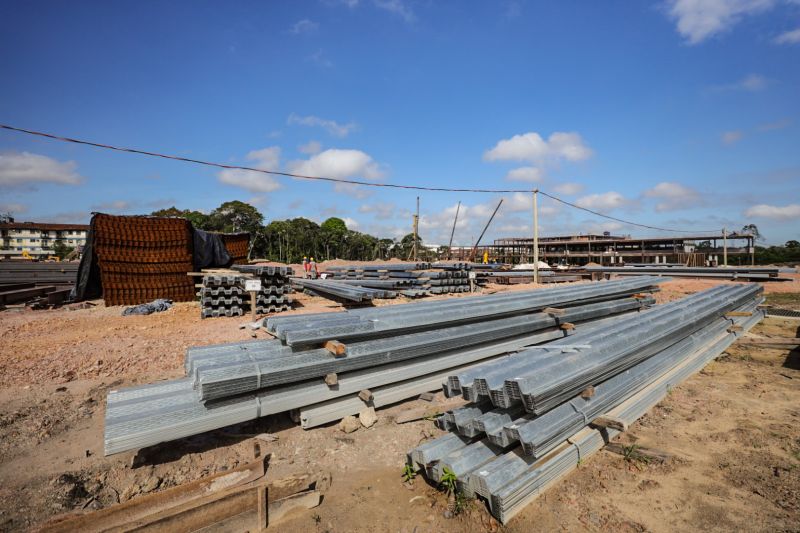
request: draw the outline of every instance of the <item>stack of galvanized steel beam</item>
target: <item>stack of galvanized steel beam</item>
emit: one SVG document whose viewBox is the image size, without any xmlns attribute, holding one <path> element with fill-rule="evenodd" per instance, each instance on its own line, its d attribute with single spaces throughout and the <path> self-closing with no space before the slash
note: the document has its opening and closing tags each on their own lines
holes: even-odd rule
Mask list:
<svg viewBox="0 0 800 533">
<path fill-rule="evenodd" d="M 18 260 L 0 261 L 0 290 L 7 286 L 12 286 L 22 284 L 51 285 L 55 286 L 62 285 L 75 285 L 79 262 L 38 262 Z"/>
<path fill-rule="evenodd" d="M 423 262 L 416 263 L 384 263 L 364 265 L 333 266 L 326 269 L 331 279 L 355 283 L 359 282 L 362 287 L 379 288 L 374 285 L 376 281 L 393 283 L 391 288 L 396 289 L 402 296 L 415 297 L 431 294 L 440 294 L 464 292 L 469 292 L 468 267 L 467 263 L 434 264 Z"/>
<path fill-rule="evenodd" d="M 698 267 L 668 266 L 660 264 L 649 265 L 639 264 L 635 266 L 611 267 L 585 267 L 586 272 L 593 273 L 611 274 L 621 276 L 638 276 L 661 275 L 675 277 L 707 278 L 752 281 L 780 281 L 791 278 L 779 278 L 779 268 L 753 267 Z"/>
<path fill-rule="evenodd" d="M 186 353 L 186 378 L 108 393 L 105 442 L 106 454 L 163 442 L 289 410 L 298 410 L 304 427 L 309 428 L 359 411 L 365 404 L 356 397 L 364 388 L 372 391 L 374 404 L 379 406 L 437 388 L 445 374 L 459 373 L 470 365 L 530 346 L 569 336 L 627 313 L 636 313 L 654 302 L 646 293 L 654 290 L 659 279 L 640 278 L 581 285 L 351 310 L 345 312 L 269 317 L 264 325 L 277 339 L 193 348 Z"/>
<path fill-rule="evenodd" d="M 292 289 L 289 279 L 293 272 L 289 267 L 234 265 L 233 269 L 241 274 L 208 274 L 203 276 L 202 287 L 199 292 L 202 318 L 226 316 L 240 316 L 251 311 L 251 297 L 245 287 L 247 279 L 258 279 L 261 284 L 256 296 L 256 313 L 261 314 L 280 312 L 290 309 L 292 301 L 291 293 Z"/>
<path fill-rule="evenodd" d="M 192 226 L 186 219 L 139 216 L 115 216 L 97 213 L 92 219 L 91 226 L 94 253 L 99 267 L 105 305 L 134 305 L 161 298 L 177 301 L 190 301 L 194 299 L 195 293 L 192 279 L 185 274 L 192 270 Z"/>
<path fill-rule="evenodd" d="M 594 430 L 588 426 L 602 415 L 631 424 L 664 396 L 673 387 L 725 350 L 737 337 L 757 323 L 764 315 L 758 307 L 763 289 L 756 284 L 719 286 L 599 328 L 579 331 L 575 335 L 449 375 L 442 383 L 447 396 L 460 395 L 473 403 L 445 414 L 439 421 L 440 428 L 450 430 L 448 435 L 425 443 L 409 452 L 409 464 L 437 483 L 446 472 L 456 475 L 461 491 L 486 499 L 494 516 L 505 523 L 551 483 L 560 478 L 617 433 L 613 430 Z"/>
<path fill-rule="evenodd" d="M 329 299 L 360 303 L 366 301 L 370 301 L 377 298 L 386 299 L 394 298 L 398 295 L 396 291 L 383 288 L 379 288 L 363 285 L 359 281 L 357 285 L 348 283 L 350 280 L 317 279 L 295 278 L 292 283 L 298 287 L 303 289 L 306 294 L 317 296 L 321 296 Z"/>
</svg>

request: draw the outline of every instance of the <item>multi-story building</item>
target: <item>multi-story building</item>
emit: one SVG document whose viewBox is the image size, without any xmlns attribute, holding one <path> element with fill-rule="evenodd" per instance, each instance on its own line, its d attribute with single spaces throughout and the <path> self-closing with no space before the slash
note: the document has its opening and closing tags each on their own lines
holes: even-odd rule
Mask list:
<svg viewBox="0 0 800 533">
<path fill-rule="evenodd" d="M 721 264 L 727 254 L 730 265 L 745 265 L 754 263 L 755 236 L 743 233 L 729 233 L 724 235 L 720 233 L 715 235 L 644 238 L 593 234 L 558 236 L 544 236 L 539 238 L 539 259 L 552 264 L 581 265 L 591 262 L 603 265 L 615 265 L 629 263 L 679 263 L 691 266 L 703 266 L 707 264 Z M 474 253 L 474 258 L 480 258 L 486 251 L 492 260 L 509 263 L 531 262 L 533 257 L 533 239 L 529 237 L 496 239 L 492 244 L 478 246 Z M 452 248 L 454 259 L 469 259 L 473 254 L 473 249 L 469 247 Z"/>
<path fill-rule="evenodd" d="M 54 254 L 54 247 L 56 242 L 60 242 L 67 247 L 76 248 L 80 251 L 85 244 L 89 225 L 24 222 L 6 222 L 0 224 L 0 258 L 6 258 L 22 256 L 24 251 L 34 257 L 46 257 Z"/>
</svg>

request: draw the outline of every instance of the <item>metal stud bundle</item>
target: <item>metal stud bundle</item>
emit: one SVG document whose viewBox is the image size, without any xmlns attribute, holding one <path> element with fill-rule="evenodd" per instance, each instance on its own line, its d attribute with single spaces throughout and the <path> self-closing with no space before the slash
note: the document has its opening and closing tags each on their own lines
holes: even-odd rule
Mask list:
<svg viewBox="0 0 800 533">
<path fill-rule="evenodd" d="M 192 269 L 191 225 L 186 219 L 139 216 L 118 216 L 95 214 L 91 222 L 94 253 L 97 259 L 103 291 L 103 297 L 107 305 L 135 305 L 161 297 L 175 301 L 190 301 L 194 299 L 194 288 L 192 280 L 185 275 Z"/>
<path fill-rule="evenodd" d="M 434 265 L 430 263 L 422 262 L 418 263 L 391 263 L 364 265 L 330 266 L 326 270 L 332 280 L 358 283 L 362 286 L 376 288 L 373 282 L 394 283 L 390 288 L 397 289 L 403 296 L 416 297 L 431 294 L 441 294 L 465 292 L 469 292 L 469 266 L 465 263 Z"/>
<path fill-rule="evenodd" d="M 626 313 L 636 313 L 653 303 L 651 298 L 640 293 L 655 290 L 654 280 L 640 278 L 556 288 L 359 309 L 342 312 L 269 317 L 264 325 L 277 339 L 192 348 L 186 355 L 186 379 L 110 392 L 106 414 L 106 450 L 107 454 L 170 440 L 288 410 L 299 409 L 306 429 L 359 411 L 365 405 L 355 398 L 363 388 L 373 392 L 377 406 L 435 388 L 450 372 L 464 370 L 481 361 L 501 357 L 525 347 L 566 337 Z M 336 374 L 336 386 L 328 385 L 324 377 Z M 546 309 L 555 305 L 564 311 L 556 314 Z"/>
<path fill-rule="evenodd" d="M 293 290 L 289 282 L 289 278 L 293 273 L 291 268 L 285 267 L 267 267 L 243 265 L 234 265 L 233 269 L 238 270 L 242 274 L 209 274 L 203 276 L 202 285 L 199 294 L 202 318 L 226 316 L 241 316 L 251 310 L 251 297 L 246 288 L 246 279 L 260 279 L 260 288 L 256 297 L 256 313 L 263 314 L 285 311 L 291 308 L 292 298 L 289 294 Z"/>
<path fill-rule="evenodd" d="M 493 514 L 504 523 L 549 485 L 603 445 L 616 431 L 604 429 L 605 434 L 587 427 L 602 414 L 631 424 L 662 398 L 670 388 L 704 366 L 764 316 L 759 308 L 762 290 L 758 285 L 725 285 L 651 309 L 602 328 L 587 329 L 540 347 L 529 348 L 498 361 L 477 365 L 448 377 L 443 386 L 447 395 L 460 394 L 474 402 L 445 414 L 437 423 L 451 433 L 409 451 L 409 463 L 437 482 L 447 468 L 459 478 L 459 487 L 469 495 L 485 497 Z"/>
</svg>

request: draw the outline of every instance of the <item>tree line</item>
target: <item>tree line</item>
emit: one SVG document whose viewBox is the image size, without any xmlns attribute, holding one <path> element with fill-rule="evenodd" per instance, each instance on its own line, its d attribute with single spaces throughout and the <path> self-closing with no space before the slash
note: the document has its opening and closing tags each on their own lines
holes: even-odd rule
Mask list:
<svg viewBox="0 0 800 533">
<path fill-rule="evenodd" d="M 408 259 L 413 249 L 414 235 L 409 234 L 398 240 L 377 237 L 364 233 L 348 229 L 344 221 L 336 217 L 329 218 L 320 224 L 302 217 L 272 221 L 265 225 L 263 215 L 252 205 L 239 201 L 230 201 L 222 204 L 208 214 L 192 210 L 182 210 L 172 207 L 150 213 L 155 216 L 176 216 L 188 219 L 195 228 L 207 231 L 231 233 L 249 232 L 251 236 L 250 258 L 289 263 L 300 263 L 304 257 L 313 257 L 318 261 L 336 259 L 369 261 L 395 258 Z M 419 260 L 435 260 L 437 253 L 422 247 L 422 238 L 417 236 L 418 256 Z"/>
</svg>

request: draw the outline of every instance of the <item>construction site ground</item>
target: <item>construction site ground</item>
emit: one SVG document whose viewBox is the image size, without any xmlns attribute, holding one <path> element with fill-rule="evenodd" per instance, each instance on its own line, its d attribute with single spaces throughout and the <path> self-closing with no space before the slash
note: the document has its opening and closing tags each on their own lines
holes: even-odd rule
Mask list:
<svg viewBox="0 0 800 533">
<path fill-rule="evenodd" d="M 101 302 L 92 308 L 42 311 L 8 310 L 0 313 L 0 531 L 33 529 L 53 516 L 76 510 L 90 511 L 229 469 L 250 460 L 256 435 L 270 432 L 278 440 L 261 445 L 271 456 L 268 479 L 299 473 L 329 473 L 333 481 L 319 508 L 297 512 L 272 528 L 278 531 L 536 531 L 573 530 L 648 531 L 702 530 L 797 531 L 800 515 L 800 351 L 737 344 L 695 376 L 671 391 L 667 398 L 623 435 L 623 442 L 656 448 L 673 455 L 664 465 L 603 452 L 589 458 L 504 527 L 492 519 L 481 502 L 469 502 L 455 518 L 446 518 L 447 497 L 420 477 L 405 485 L 401 476 L 406 451 L 425 440 L 442 434 L 429 419 L 396 425 L 394 417 L 429 402 L 413 399 L 378 411 L 377 425 L 344 435 L 335 424 L 306 431 L 294 425 L 286 413 L 140 451 L 103 457 L 103 425 L 105 394 L 110 389 L 181 376 L 184 352 L 190 346 L 250 339 L 250 330 L 238 328 L 245 318 L 200 319 L 197 303 L 179 303 L 167 311 L 147 316 L 121 316 L 122 307 L 104 307 Z M 790 282 L 764 284 L 768 300 L 800 311 L 800 275 Z M 664 284 L 656 299 L 663 303 L 723 282 L 710 280 L 674 280 Z M 800 320 L 767 318 L 750 335 L 777 337 L 800 337 Z M 340 310 L 340 305 L 299 294 L 295 313 Z M 490 291 L 523 290 L 533 285 L 490 286 Z M 402 303 L 403 299 L 380 301 L 380 306 Z M 439 393 L 435 402 L 457 405 L 457 400 L 444 401 Z"/>
</svg>

